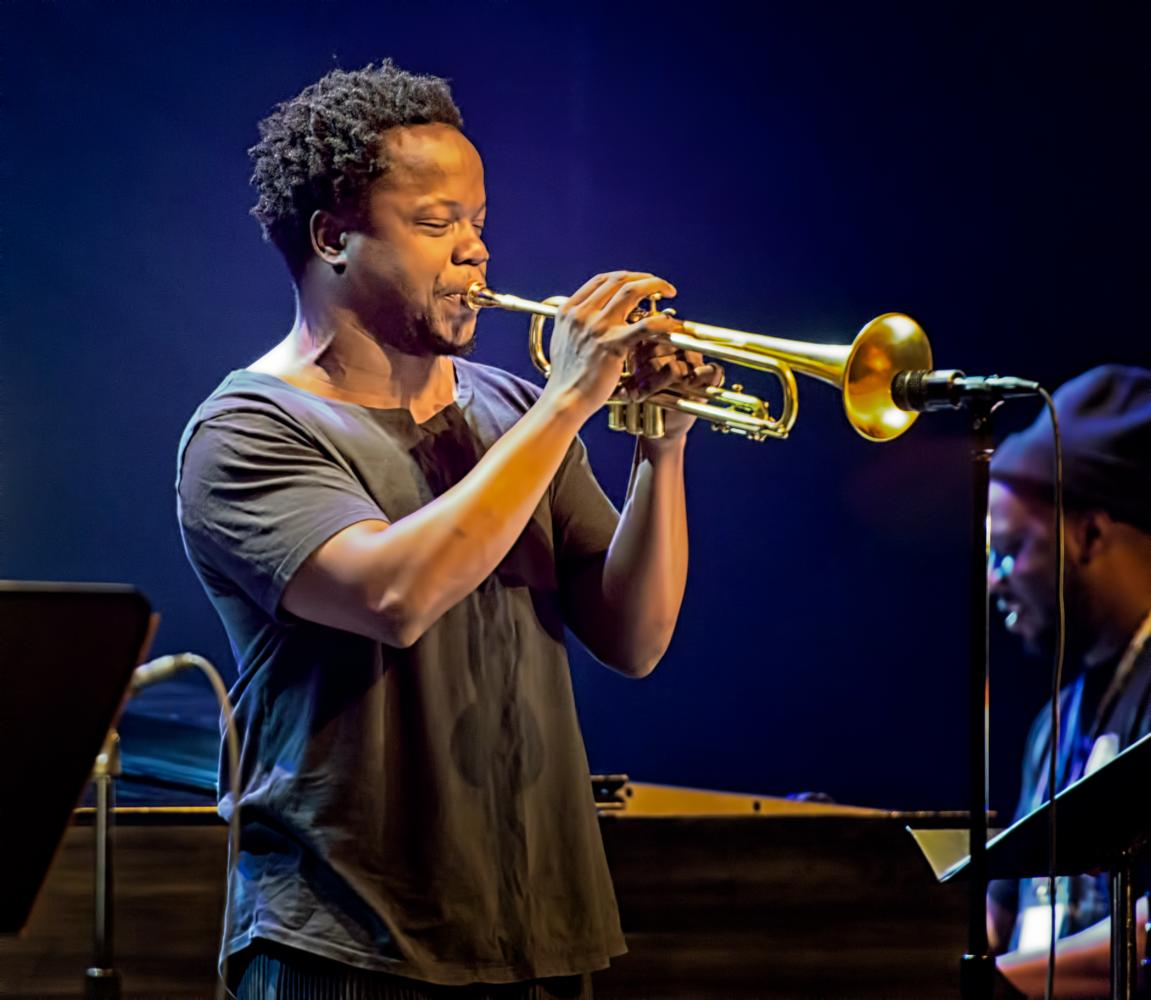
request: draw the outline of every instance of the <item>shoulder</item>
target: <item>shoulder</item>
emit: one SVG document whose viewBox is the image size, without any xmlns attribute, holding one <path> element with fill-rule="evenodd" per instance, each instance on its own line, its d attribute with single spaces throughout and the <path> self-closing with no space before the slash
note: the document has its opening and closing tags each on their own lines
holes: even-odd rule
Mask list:
<svg viewBox="0 0 1151 1000">
<path fill-rule="evenodd" d="M 245 370 L 230 372 L 195 410 L 185 426 L 177 450 L 177 484 L 192 452 L 217 453 L 223 444 L 228 450 L 243 453 L 265 450 L 276 441 L 297 442 L 314 438 L 314 431 L 332 420 L 321 411 L 331 408 L 326 401 L 303 392 L 273 375 Z"/>
<path fill-rule="evenodd" d="M 1049 697 L 1037 713 L 1029 730 L 1025 745 L 1024 770 L 1036 773 L 1047 766 L 1052 730 L 1052 705 Z M 1070 716 L 1071 704 L 1077 690 L 1083 685 L 1083 675 L 1076 676 L 1061 689 L 1059 696 L 1061 727 L 1078 724 Z"/>
<path fill-rule="evenodd" d="M 1028 734 L 1028 746 L 1033 748 L 1038 755 L 1045 755 L 1050 740 L 1052 724 L 1052 706 L 1049 694 L 1034 718 Z M 1071 703 L 1077 691 L 1083 685 L 1083 674 L 1077 674 L 1060 689 L 1059 700 L 1061 724 L 1066 726 Z"/>
<path fill-rule="evenodd" d="M 496 367 L 464 359 L 456 358 L 455 362 L 458 378 L 464 392 L 460 394 L 466 397 L 463 401 L 465 405 L 485 404 L 506 405 L 521 412 L 531 407 L 540 396 L 542 389 L 533 383 L 510 372 Z"/>
<path fill-rule="evenodd" d="M 289 415 L 322 400 L 305 392 L 274 374 L 252 369 L 241 369 L 230 372 L 197 408 L 190 422 L 203 421 L 227 412 L 279 412 Z"/>
<path fill-rule="evenodd" d="M 181 452 L 199 428 L 208 423 L 241 427 L 271 426 L 275 424 L 300 427 L 322 422 L 330 417 L 335 408 L 330 401 L 306 392 L 272 374 L 246 369 L 230 372 L 221 383 L 197 408 L 186 425 L 181 443 Z"/>
</svg>

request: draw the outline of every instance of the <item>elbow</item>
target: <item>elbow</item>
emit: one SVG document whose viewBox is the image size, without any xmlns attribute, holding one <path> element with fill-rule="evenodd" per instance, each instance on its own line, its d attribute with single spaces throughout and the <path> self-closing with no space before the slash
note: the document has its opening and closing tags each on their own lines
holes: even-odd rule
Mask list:
<svg viewBox="0 0 1151 1000">
<path fill-rule="evenodd" d="M 394 590 L 389 590 L 373 605 L 374 637 L 380 642 L 391 647 L 403 649 L 409 648 L 417 642 L 427 630 L 431 623 L 426 617 L 418 614 L 411 601 Z"/>
<path fill-rule="evenodd" d="M 641 679 L 650 675 L 662 660 L 670 644 L 674 628 L 674 620 L 670 624 L 632 623 L 633 627 L 625 627 L 615 630 L 603 627 L 603 620 L 598 620 L 601 627 L 579 634 L 586 646 L 599 662 L 616 672 L 631 679 Z"/>
<path fill-rule="evenodd" d="M 614 651 L 610 656 L 604 658 L 605 664 L 620 674 L 631 679 L 643 679 L 653 672 L 661 660 L 666 650 L 666 643 L 656 646 L 638 645 Z"/>
<path fill-rule="evenodd" d="M 659 661 L 659 657 L 652 659 L 636 660 L 614 666 L 615 670 L 627 678 L 639 680 L 647 677 L 654 671 Z"/>
<path fill-rule="evenodd" d="M 426 630 L 411 625 L 400 627 L 389 627 L 381 630 L 377 637 L 382 644 L 398 649 L 407 649 L 414 645 Z"/>
<path fill-rule="evenodd" d="M 667 618 L 661 616 L 634 630 L 631 635 L 625 637 L 623 649 L 619 664 L 614 669 L 630 678 L 641 679 L 650 675 L 662 660 L 670 645 L 674 633 L 676 617 Z"/>
</svg>

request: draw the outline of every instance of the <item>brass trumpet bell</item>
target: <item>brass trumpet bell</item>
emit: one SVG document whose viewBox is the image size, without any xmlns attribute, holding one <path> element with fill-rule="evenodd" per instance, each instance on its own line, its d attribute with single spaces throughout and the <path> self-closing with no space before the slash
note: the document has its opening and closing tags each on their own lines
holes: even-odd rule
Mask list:
<svg viewBox="0 0 1151 1000">
<path fill-rule="evenodd" d="M 711 345 L 732 345 L 757 356 L 768 357 L 794 371 L 823 381 L 840 389 L 846 417 L 853 428 L 868 440 L 880 442 L 892 440 L 907 430 L 917 418 L 917 414 L 900 409 L 893 400 L 891 389 L 892 380 L 899 371 L 932 369 L 932 354 L 926 334 L 914 320 L 904 314 L 887 313 L 873 319 L 863 327 L 850 345 L 832 345 L 790 340 L 685 322 L 684 327 L 692 342 L 689 349 L 720 356 Z"/>
<path fill-rule="evenodd" d="M 913 319 L 901 313 L 886 313 L 870 321 L 858 334 L 844 363 L 842 375 L 832 383 L 842 390 L 843 405 L 848 420 L 858 433 L 869 440 L 881 442 L 894 439 L 906 431 L 917 418 L 917 413 L 898 408 L 892 397 L 892 382 L 897 372 L 911 370 L 930 370 L 933 366 L 931 350 L 925 333 Z"/>
</svg>

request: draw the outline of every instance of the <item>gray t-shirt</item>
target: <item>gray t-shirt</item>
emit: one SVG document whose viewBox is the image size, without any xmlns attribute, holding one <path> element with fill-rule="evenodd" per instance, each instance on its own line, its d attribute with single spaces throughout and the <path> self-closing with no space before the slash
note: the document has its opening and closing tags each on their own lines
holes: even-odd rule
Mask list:
<svg viewBox="0 0 1151 1000">
<path fill-rule="evenodd" d="M 394 522 L 427 504 L 459 481 L 532 404 L 539 389 L 500 370 L 456 359 L 457 401 L 419 426 L 406 410 L 368 408 L 318 397 L 268 374 L 234 371 L 194 414 L 180 442 L 177 484 L 180 520 L 186 551 L 225 627 L 240 671 L 232 695 L 241 736 L 242 857 L 228 897 L 233 925 L 226 953 L 264 938 L 347 963 L 437 983 L 502 982 L 596 970 L 625 949 L 598 827 L 564 646 L 564 581 L 579 565 L 604 558 L 618 516 L 590 472 L 582 442 L 575 441 L 529 524 L 497 570 L 406 650 L 297 619 L 279 606 L 283 591 L 299 566 L 323 541 L 355 522 L 381 518 Z M 220 811 L 228 816 L 233 800 L 224 788 Z"/>
</svg>

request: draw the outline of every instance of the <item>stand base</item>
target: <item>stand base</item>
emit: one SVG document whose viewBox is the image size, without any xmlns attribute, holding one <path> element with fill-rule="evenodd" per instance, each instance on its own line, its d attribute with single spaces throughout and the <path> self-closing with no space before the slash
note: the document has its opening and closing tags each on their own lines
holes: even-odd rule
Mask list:
<svg viewBox="0 0 1151 1000">
<path fill-rule="evenodd" d="M 85 978 L 85 1000 L 120 1000 L 122 983 L 120 974 L 116 970 L 93 967 L 86 969 Z"/>
<path fill-rule="evenodd" d="M 961 959 L 960 970 L 961 1000 L 989 1000 L 993 995 L 996 967 L 994 958 L 988 955 L 980 955 L 964 954 Z"/>
</svg>

